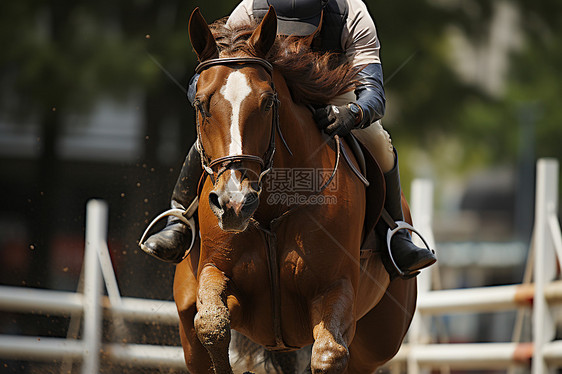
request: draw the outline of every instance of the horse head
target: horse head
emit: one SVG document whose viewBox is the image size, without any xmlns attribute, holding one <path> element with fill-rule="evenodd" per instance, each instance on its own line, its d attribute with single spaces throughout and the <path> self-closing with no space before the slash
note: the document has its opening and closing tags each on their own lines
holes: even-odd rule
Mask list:
<svg viewBox="0 0 562 374">
<path fill-rule="evenodd" d="M 275 126 L 277 119 L 277 99 L 272 76 L 272 67 L 264 58 L 272 47 L 276 37 L 277 19 L 274 11 L 271 7 L 269 12 L 247 40 L 245 52 L 239 51 L 236 55 L 220 56 L 217 43 L 209 27 L 198 9 L 193 10 L 189 23 L 189 36 L 200 63 L 196 71 L 200 73 L 194 105 L 196 109 L 197 125 L 197 143 L 204 167 L 213 182 L 213 189 L 209 194 L 208 200 L 213 213 L 217 216 L 219 225 L 223 230 L 236 232 L 245 230 L 251 217 L 258 208 L 262 178 L 271 170 L 275 144 Z"/>
</svg>

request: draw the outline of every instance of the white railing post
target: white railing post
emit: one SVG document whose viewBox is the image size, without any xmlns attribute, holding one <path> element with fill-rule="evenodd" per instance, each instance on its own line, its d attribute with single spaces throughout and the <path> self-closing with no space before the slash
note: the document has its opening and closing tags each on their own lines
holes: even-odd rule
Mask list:
<svg viewBox="0 0 562 374">
<path fill-rule="evenodd" d="M 101 346 L 102 330 L 102 307 L 101 302 L 102 284 L 101 271 L 97 253 L 100 246 L 105 245 L 107 238 L 107 223 L 108 208 L 105 202 L 98 200 L 92 200 L 87 203 L 86 228 L 86 244 L 84 262 L 84 300 L 83 329 L 84 357 L 82 365 L 82 374 L 94 374 L 99 372 L 99 359 Z"/>
<path fill-rule="evenodd" d="M 534 229 L 535 235 L 535 263 L 534 268 L 535 290 L 533 309 L 533 336 L 534 350 L 532 364 L 532 374 L 539 374 L 554 373 L 554 371 L 547 366 L 543 352 L 545 345 L 554 338 L 555 326 L 544 292 L 546 284 L 553 280 L 556 274 L 556 258 L 552 240 L 550 236 L 548 220 L 550 215 L 557 213 L 558 178 L 558 162 L 553 159 L 540 159 L 537 164 L 537 174 Z"/>
<path fill-rule="evenodd" d="M 430 180 L 424 179 L 417 179 L 412 182 L 411 199 L 411 207 L 412 219 L 414 226 L 424 237 L 432 249 L 436 248 L 432 230 L 433 202 L 433 184 Z M 429 344 L 430 317 L 420 315 L 416 310 L 410 329 L 409 336 L 410 348 L 407 360 L 408 374 L 416 374 L 420 373 L 420 368 L 414 354 L 415 348 L 418 344 Z M 422 297 L 431 290 L 431 267 L 422 271 L 417 278 L 418 294 L 418 299 Z M 419 246 L 424 244 L 414 235 L 414 242 Z"/>
</svg>

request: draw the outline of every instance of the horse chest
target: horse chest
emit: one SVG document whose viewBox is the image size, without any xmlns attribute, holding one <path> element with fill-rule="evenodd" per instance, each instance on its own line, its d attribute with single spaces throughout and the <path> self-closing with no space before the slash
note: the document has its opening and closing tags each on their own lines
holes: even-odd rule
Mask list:
<svg viewBox="0 0 562 374">
<path fill-rule="evenodd" d="M 235 297 L 230 305 L 234 320 L 238 321 L 236 328 L 252 336 L 255 341 L 261 341 L 262 345 L 274 350 L 284 350 L 297 348 L 304 344 L 309 344 L 312 338 L 310 334 L 308 302 L 300 287 L 303 284 L 309 284 L 314 277 L 307 268 L 303 259 L 293 247 L 284 243 L 280 246 L 276 240 L 268 240 L 262 245 L 256 245 L 241 255 L 232 270 L 232 291 Z"/>
</svg>

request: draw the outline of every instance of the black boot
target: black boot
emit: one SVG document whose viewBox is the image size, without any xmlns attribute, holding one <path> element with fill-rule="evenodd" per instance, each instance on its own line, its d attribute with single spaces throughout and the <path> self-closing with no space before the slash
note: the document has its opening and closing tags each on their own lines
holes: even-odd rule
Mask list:
<svg viewBox="0 0 562 374">
<path fill-rule="evenodd" d="M 386 241 L 388 236 L 389 230 L 395 230 L 395 233 L 391 237 L 389 245 L 391 254 L 390 263 L 387 267 L 387 271 L 390 268 L 402 278 L 410 278 L 419 274 L 419 270 L 429 266 L 436 262 L 436 257 L 433 251 L 428 248 L 421 248 L 416 246 L 413 242 L 407 228 L 414 229 L 404 221 L 401 200 L 401 191 L 398 164 L 398 158 L 395 149 L 395 165 L 393 169 L 385 174 L 386 194 L 385 209 L 388 214 L 385 219 L 381 218 L 377 226 L 378 231 Z"/>
<path fill-rule="evenodd" d="M 192 231 L 183 221 L 172 215 L 168 220 L 166 227 L 159 232 L 152 235 L 143 243 L 141 242 L 141 249 L 152 256 L 163 261 L 173 263 L 179 263 L 186 255 L 192 241 Z M 172 209 L 180 209 L 186 212 L 185 218 L 191 219 L 197 207 L 197 191 L 199 180 L 202 174 L 202 170 L 200 156 L 194 144 L 190 150 L 186 158 L 181 170 L 172 195 L 171 204 Z"/>
</svg>

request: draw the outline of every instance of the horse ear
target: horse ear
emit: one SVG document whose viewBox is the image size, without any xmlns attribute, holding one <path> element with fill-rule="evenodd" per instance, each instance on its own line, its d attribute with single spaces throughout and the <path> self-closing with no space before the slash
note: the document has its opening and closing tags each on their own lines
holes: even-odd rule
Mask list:
<svg viewBox="0 0 562 374">
<path fill-rule="evenodd" d="M 248 43 L 253 47 L 257 54 L 261 57 L 265 57 L 273 45 L 275 41 L 277 34 L 277 19 L 276 14 L 274 8 L 271 6 L 259 25 L 254 31 L 250 38 L 249 37 Z"/>
<path fill-rule="evenodd" d="M 309 48 L 309 50 L 312 46 L 313 41 L 315 37 L 319 35 L 321 31 L 323 23 L 323 19 L 324 13 L 322 10 L 320 21 L 318 26 L 314 32 L 310 35 L 303 39 L 303 44 Z"/>
<path fill-rule="evenodd" d="M 191 14 L 188 27 L 189 37 L 194 50 L 197 55 L 200 62 L 213 58 L 218 58 L 219 54 L 217 45 L 215 40 L 207 23 L 203 17 L 198 7 Z"/>
</svg>

